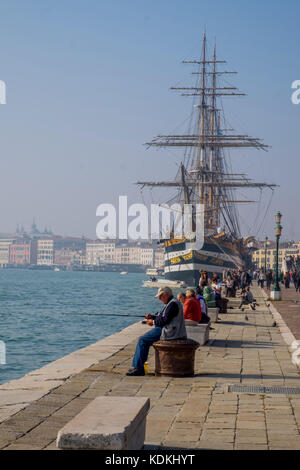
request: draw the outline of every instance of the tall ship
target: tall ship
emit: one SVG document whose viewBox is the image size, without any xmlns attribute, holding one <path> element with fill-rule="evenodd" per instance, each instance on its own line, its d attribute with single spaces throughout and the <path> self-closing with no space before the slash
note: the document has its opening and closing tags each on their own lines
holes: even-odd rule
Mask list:
<svg viewBox="0 0 300 470">
<path fill-rule="evenodd" d="M 237 205 L 257 202 L 238 198 L 235 191 L 244 188 L 254 188 L 261 190 L 267 188 L 273 191 L 276 185 L 253 181 L 243 173 L 233 173 L 227 152 L 234 148 L 255 148 L 256 150 L 267 151 L 269 147 L 260 139 L 237 133 L 227 126 L 223 110 L 222 97 L 245 96 L 237 88 L 227 83 L 226 77 L 238 73 L 222 69 L 227 61 L 217 60 L 216 43 L 213 48 L 212 57 L 208 57 L 208 51 L 206 33 L 204 33 L 201 58 L 182 62 L 192 68 L 192 74 L 195 79 L 192 87 L 172 87 L 171 90 L 180 91 L 181 95 L 192 99 L 192 110 L 187 130 L 184 134 L 159 135 L 145 145 L 154 148 L 179 148 L 182 157 L 173 181 L 138 181 L 138 186 L 151 188 L 164 187 L 175 190 L 176 194 L 170 201 L 179 203 L 183 213 L 186 203 L 195 209 L 199 204 L 203 211 L 204 241 L 200 245 L 195 234 L 191 236 L 176 236 L 174 228 L 170 230 L 170 237 L 165 237 L 161 233 L 161 241 L 164 245 L 165 255 L 164 273 L 166 280 L 183 281 L 190 286 L 198 285 L 201 271 L 220 274 L 226 271 L 246 268 L 249 257 L 249 243 L 252 238 L 242 239 Z M 192 213 L 192 223 L 195 228 L 196 209 Z"/>
</svg>

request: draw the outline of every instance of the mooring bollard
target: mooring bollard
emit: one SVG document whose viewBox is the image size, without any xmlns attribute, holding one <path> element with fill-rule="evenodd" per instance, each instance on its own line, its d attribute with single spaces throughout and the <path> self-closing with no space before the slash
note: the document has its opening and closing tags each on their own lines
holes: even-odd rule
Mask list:
<svg viewBox="0 0 300 470">
<path fill-rule="evenodd" d="M 155 376 L 170 376 L 175 377 L 194 376 L 194 369 L 195 351 L 200 346 L 199 343 L 190 339 L 185 339 L 179 340 L 161 340 L 154 343 L 153 346 L 155 350 Z"/>
</svg>

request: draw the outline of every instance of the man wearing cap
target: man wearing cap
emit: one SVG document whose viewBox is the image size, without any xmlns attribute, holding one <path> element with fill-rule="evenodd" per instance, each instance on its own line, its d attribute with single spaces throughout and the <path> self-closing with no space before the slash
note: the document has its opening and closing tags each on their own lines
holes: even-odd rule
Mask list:
<svg viewBox="0 0 300 470">
<path fill-rule="evenodd" d="M 155 325 L 156 326 L 147 333 L 139 338 L 136 348 L 135 354 L 132 363 L 132 369 L 128 371 L 126 375 L 131 376 L 141 376 L 145 375 L 144 370 L 144 364 L 147 360 L 150 346 L 155 342 L 161 339 L 166 340 L 184 339 L 187 337 L 185 328 L 182 304 L 176 299 L 173 296 L 172 290 L 168 287 L 163 287 L 158 290 L 156 297 L 165 305 L 161 312 L 154 315 L 147 314 L 145 317 L 149 326 Z"/>
</svg>

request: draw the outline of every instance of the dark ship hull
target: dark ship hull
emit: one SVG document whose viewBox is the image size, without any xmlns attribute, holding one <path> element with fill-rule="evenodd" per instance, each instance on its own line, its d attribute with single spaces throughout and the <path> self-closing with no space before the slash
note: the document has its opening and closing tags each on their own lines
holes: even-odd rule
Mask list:
<svg viewBox="0 0 300 470">
<path fill-rule="evenodd" d="M 220 275 L 229 269 L 236 270 L 245 266 L 240 247 L 235 242 L 220 240 L 217 243 L 207 239 L 204 244 L 201 250 L 196 250 L 190 249 L 190 242 L 188 249 L 186 241 L 173 240 L 165 241 L 165 258 L 164 273 L 166 279 L 173 280 L 183 281 L 189 286 L 197 286 L 199 282 L 201 270 L 206 271 L 211 274 L 215 272 Z"/>
</svg>

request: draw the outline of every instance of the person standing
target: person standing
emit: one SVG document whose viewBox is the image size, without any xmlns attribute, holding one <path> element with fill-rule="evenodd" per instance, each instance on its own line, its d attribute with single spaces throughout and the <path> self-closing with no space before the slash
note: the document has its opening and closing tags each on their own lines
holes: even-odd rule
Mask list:
<svg viewBox="0 0 300 470">
<path fill-rule="evenodd" d="M 230 274 L 227 278 L 226 283 L 226 297 L 235 297 L 235 291 L 234 280 L 233 280 L 231 275 Z"/>
<path fill-rule="evenodd" d="M 283 277 L 284 284 L 286 289 L 288 289 L 290 286 L 290 274 L 287 272 L 286 272 Z"/>
<path fill-rule="evenodd" d="M 263 270 L 261 270 L 258 277 L 258 283 L 263 290 L 264 286 L 264 283 L 266 279 L 266 278 L 265 274 Z"/>
<path fill-rule="evenodd" d="M 272 271 L 270 270 L 268 270 L 266 276 L 267 289 L 270 290 L 273 278 Z"/>
</svg>

